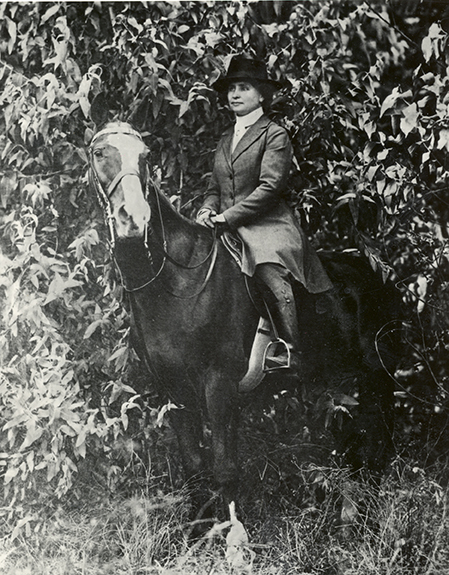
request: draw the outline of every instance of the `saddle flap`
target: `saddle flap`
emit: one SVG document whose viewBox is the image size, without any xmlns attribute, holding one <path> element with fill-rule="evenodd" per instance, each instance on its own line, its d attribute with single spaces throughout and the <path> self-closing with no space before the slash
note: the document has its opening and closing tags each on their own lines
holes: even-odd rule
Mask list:
<svg viewBox="0 0 449 575">
<path fill-rule="evenodd" d="M 221 236 L 221 240 L 223 244 L 227 250 L 239 266 L 242 270 L 243 250 L 243 246 L 242 242 L 238 236 L 229 231 L 225 231 Z"/>
</svg>

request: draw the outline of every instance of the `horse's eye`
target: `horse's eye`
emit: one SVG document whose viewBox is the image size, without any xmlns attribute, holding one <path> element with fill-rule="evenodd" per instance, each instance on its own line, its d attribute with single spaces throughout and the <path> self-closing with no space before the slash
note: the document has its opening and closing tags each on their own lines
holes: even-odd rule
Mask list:
<svg viewBox="0 0 449 575">
<path fill-rule="evenodd" d="M 99 159 L 103 157 L 103 150 L 100 148 L 98 148 L 94 150 L 93 153 L 94 156 Z"/>
</svg>

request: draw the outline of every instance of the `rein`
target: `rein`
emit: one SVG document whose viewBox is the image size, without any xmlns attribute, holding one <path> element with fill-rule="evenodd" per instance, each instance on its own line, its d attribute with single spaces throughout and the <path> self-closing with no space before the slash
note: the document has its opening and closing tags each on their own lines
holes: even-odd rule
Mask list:
<svg viewBox="0 0 449 575">
<path fill-rule="evenodd" d="M 93 145 L 100 136 L 108 134 L 126 134 L 137 138 L 142 141 L 142 136 L 129 125 L 106 128 L 95 135 L 88 150 L 89 168 L 89 182 L 96 192 L 104 211 L 106 223 L 109 230 L 110 239 L 109 244 L 110 251 L 119 271 L 122 287 L 127 293 L 134 293 L 143 289 L 155 281 L 161 274 L 167 261 L 182 269 L 189 270 L 197 269 L 210 260 L 209 268 L 201 285 L 195 293 L 185 296 L 172 292 L 165 287 L 166 291 L 174 297 L 181 299 L 190 299 L 198 296 L 205 288 L 212 274 L 216 261 L 218 250 L 217 234 L 215 229 L 211 248 L 203 260 L 193 265 L 186 265 L 172 257 L 168 252 L 165 224 L 163 219 L 161 205 L 158 188 L 149 175 L 150 171 L 148 162 L 146 166 L 146 174 L 145 185 L 141 187 L 145 190 L 145 200 L 148 201 L 151 181 L 154 192 L 161 229 L 162 245 L 154 239 L 163 255 L 163 259 L 159 268 L 152 278 L 140 285 L 133 288 L 126 286 L 122 273 L 114 254 L 116 238 L 111 198 L 122 179 L 128 175 L 137 176 L 141 181 L 141 175 L 136 169 L 125 169 L 120 171 L 109 184 L 105 190 L 96 171 L 93 160 Z M 150 264 L 153 268 L 153 257 L 148 242 L 148 238 L 152 233 L 152 229 L 147 225 L 145 229 L 143 244 Z"/>
</svg>

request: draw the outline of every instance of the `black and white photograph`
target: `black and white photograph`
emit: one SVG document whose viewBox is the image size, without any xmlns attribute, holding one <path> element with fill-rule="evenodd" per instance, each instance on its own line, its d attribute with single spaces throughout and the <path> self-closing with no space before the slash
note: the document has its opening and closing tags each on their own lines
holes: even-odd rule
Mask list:
<svg viewBox="0 0 449 575">
<path fill-rule="evenodd" d="M 0 1 L 0 575 L 449 575 L 449 0 L 230 0 L 38 1 Z"/>
</svg>

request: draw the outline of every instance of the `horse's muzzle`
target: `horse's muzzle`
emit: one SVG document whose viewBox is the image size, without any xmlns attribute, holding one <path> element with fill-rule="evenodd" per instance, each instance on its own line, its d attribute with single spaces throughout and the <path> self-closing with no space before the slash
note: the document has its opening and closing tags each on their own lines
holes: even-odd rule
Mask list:
<svg viewBox="0 0 449 575">
<path fill-rule="evenodd" d="M 129 237 L 138 237 L 143 235 L 151 216 L 151 210 L 145 198 L 139 181 L 135 178 L 130 177 L 122 180 L 122 193 L 118 193 L 115 198 L 113 197 L 111 201 L 113 205 L 113 216 L 117 235 L 124 238 Z"/>
</svg>

